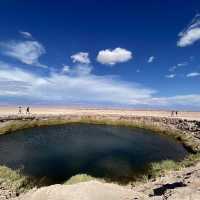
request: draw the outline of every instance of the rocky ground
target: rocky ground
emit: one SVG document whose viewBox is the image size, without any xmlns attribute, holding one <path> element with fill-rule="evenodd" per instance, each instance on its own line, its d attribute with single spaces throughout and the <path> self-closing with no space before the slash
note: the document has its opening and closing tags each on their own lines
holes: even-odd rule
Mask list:
<svg viewBox="0 0 200 200">
<path fill-rule="evenodd" d="M 190 167 L 180 171 L 176 172 L 170 172 L 154 181 L 150 181 L 146 184 L 135 187 L 133 187 L 133 190 L 144 193 L 147 195 L 147 199 L 160 200 L 166 199 L 171 200 L 199 200 L 200 198 L 200 164 L 199 162 L 196 166 Z"/>
<path fill-rule="evenodd" d="M 155 180 L 151 180 L 144 184 L 131 185 L 125 186 L 121 186 L 114 184 L 109 183 L 105 183 L 95 180 L 87 182 L 79 183 L 71 185 L 54 185 L 37 189 L 33 189 L 25 194 L 23 194 L 11 200 L 152 200 L 200 200 L 200 162 L 196 166 L 190 167 L 180 171 L 172 172 L 168 172 L 165 176 L 158 178 Z M 0 192 L 2 194 L 0 199 L 6 199 L 10 197 L 9 191 L 5 190 L 4 191 L 1 187 Z M 7 192 L 7 198 L 5 197 Z"/>
</svg>

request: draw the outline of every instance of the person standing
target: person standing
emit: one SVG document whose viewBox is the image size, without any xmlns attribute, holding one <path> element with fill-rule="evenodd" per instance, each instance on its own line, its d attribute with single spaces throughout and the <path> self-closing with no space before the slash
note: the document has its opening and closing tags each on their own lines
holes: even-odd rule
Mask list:
<svg viewBox="0 0 200 200">
<path fill-rule="evenodd" d="M 30 107 L 27 107 L 26 110 L 26 114 L 30 114 Z"/>
<path fill-rule="evenodd" d="M 18 108 L 18 114 L 22 114 L 22 107 L 20 105 Z"/>
</svg>

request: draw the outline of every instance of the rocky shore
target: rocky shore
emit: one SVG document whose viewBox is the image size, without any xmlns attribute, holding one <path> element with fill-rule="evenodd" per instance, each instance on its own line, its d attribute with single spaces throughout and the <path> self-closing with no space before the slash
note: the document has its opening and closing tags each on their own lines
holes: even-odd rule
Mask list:
<svg viewBox="0 0 200 200">
<path fill-rule="evenodd" d="M 154 180 L 150 180 L 146 183 L 137 185 L 120 186 L 115 184 L 105 183 L 94 180 L 87 182 L 70 185 L 54 185 L 38 189 L 34 189 L 25 194 L 13 199 L 18 200 L 57 200 L 103 200 L 107 199 L 114 200 L 200 200 L 200 163 L 195 166 L 191 167 L 178 171 L 169 172 L 164 176 L 158 178 Z"/>
<path fill-rule="evenodd" d="M 101 182 L 96 180 L 72 185 L 54 185 L 47 187 L 43 187 L 39 189 L 33 189 L 28 192 L 17 197 L 19 194 L 11 188 L 10 188 L 2 182 L 0 177 L 0 200 L 14 198 L 18 200 L 24 200 L 28 199 L 35 200 L 41 200 L 48 199 L 61 200 L 63 199 L 68 200 L 79 199 L 90 200 L 94 199 L 96 200 L 111 199 L 115 200 L 122 199 L 152 199 L 156 200 L 165 199 L 197 200 L 200 199 L 200 163 L 198 163 L 194 166 L 188 167 L 181 170 L 168 172 L 160 177 L 148 180 L 147 183 L 142 183 L 134 185 L 122 186 Z M 166 117 L 121 115 L 111 114 L 107 115 L 103 114 L 89 115 L 83 114 L 85 115 L 54 115 L 42 115 L 20 116 L 14 115 L 4 116 L 0 116 L 0 134 L 11 133 L 15 130 L 37 126 L 59 124 L 75 122 L 88 123 L 94 123 L 118 125 L 130 125 L 143 128 L 148 128 L 162 133 L 163 134 L 170 134 L 183 143 L 187 149 L 194 153 L 200 152 L 200 121 L 177 118 Z"/>
<path fill-rule="evenodd" d="M 24 194 L 22 194 L 18 197 L 19 194 L 2 186 L 2 184 L 0 188 L 0 199 L 3 200 L 7 199 L 18 200 L 59 200 L 100 200 L 108 199 L 117 200 L 182 200 L 200 200 L 200 162 L 196 165 L 179 171 L 174 171 L 166 173 L 166 175 L 158 178 L 150 180 L 143 184 L 130 185 L 126 186 L 121 186 L 114 184 L 101 182 L 96 180 L 70 185 L 54 185 L 46 187 L 38 188 L 40 189 L 35 188 Z"/>
</svg>

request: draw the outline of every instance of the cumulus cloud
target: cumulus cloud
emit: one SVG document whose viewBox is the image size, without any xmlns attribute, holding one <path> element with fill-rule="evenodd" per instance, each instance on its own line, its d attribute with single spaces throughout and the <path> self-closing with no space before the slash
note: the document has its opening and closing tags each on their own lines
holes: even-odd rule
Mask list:
<svg viewBox="0 0 200 200">
<path fill-rule="evenodd" d="M 89 64 L 90 62 L 89 53 L 85 52 L 80 52 L 78 53 L 77 53 L 71 56 L 72 61 L 75 63 Z"/>
<path fill-rule="evenodd" d="M 117 47 L 119 48 L 112 49 L 114 50 L 108 49 L 107 49 L 99 51 L 98 55 L 97 56 L 97 61 L 101 63 L 101 64 L 114 65 L 117 63 L 120 63 L 125 62 L 131 59 L 132 57 L 132 52 L 122 48 Z"/>
<path fill-rule="evenodd" d="M 27 65 L 32 65 L 40 67 L 47 67 L 47 66 L 40 63 L 39 61 L 39 57 L 46 52 L 44 47 L 39 42 L 35 41 L 11 41 L 9 42 L 1 42 L 0 45 L 1 49 L 1 53 L 5 55 L 16 59 Z"/>
<path fill-rule="evenodd" d="M 148 59 L 148 63 L 152 63 L 154 61 L 155 57 L 154 56 L 150 56 Z"/>
<path fill-rule="evenodd" d="M 170 75 L 166 75 L 165 77 L 171 79 L 175 77 L 177 75 L 173 74 L 168 74 Z"/>
<path fill-rule="evenodd" d="M 180 47 L 185 47 L 193 44 L 199 40 L 200 40 L 200 14 L 197 14 L 193 19 L 191 23 L 190 23 L 186 29 L 181 32 L 180 32 L 178 36 L 180 37 L 177 43 L 177 46 Z"/>
<path fill-rule="evenodd" d="M 200 76 L 200 73 L 198 72 L 191 72 L 193 73 L 189 73 L 185 76 L 188 77 L 193 77 Z"/>
<path fill-rule="evenodd" d="M 19 31 L 19 32 L 24 38 L 28 39 L 32 39 L 33 38 L 31 33 L 23 31 Z"/>
</svg>

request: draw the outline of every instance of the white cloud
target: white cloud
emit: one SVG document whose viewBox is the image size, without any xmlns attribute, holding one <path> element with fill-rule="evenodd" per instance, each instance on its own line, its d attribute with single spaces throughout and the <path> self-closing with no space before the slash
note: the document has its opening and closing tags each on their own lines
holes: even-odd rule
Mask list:
<svg viewBox="0 0 200 200">
<path fill-rule="evenodd" d="M 188 77 L 193 77 L 200 76 L 200 73 L 198 72 L 191 72 L 193 73 L 189 73 L 185 76 Z"/>
<path fill-rule="evenodd" d="M 71 70 L 71 75 L 75 75 L 82 76 L 87 75 L 91 73 L 93 68 L 91 67 L 93 66 L 87 65 L 82 65 L 81 64 L 74 66 Z"/>
<path fill-rule="evenodd" d="M 172 72 L 176 70 L 181 67 L 189 65 L 188 64 L 188 62 L 181 62 L 183 63 L 179 63 L 169 68 L 169 71 Z"/>
<path fill-rule="evenodd" d="M 187 95 L 180 95 L 169 97 L 165 97 L 153 98 L 147 102 L 150 104 L 164 106 L 170 106 L 174 105 L 177 106 L 177 105 L 181 106 L 194 107 L 192 106 L 200 107 L 200 94 L 191 94 Z"/>
<path fill-rule="evenodd" d="M 76 64 L 75 66 L 71 66 L 65 65 L 63 66 L 62 73 L 74 76 L 80 76 L 89 75 L 92 71 L 93 67 L 91 65 L 83 64 Z"/>
<path fill-rule="evenodd" d="M 132 83 L 122 81 L 118 78 L 113 76 L 100 76 L 94 75 L 90 73 L 86 74 L 74 74 L 52 73 L 50 75 L 46 76 L 37 75 L 32 73 L 13 66 L 7 65 L 3 63 L 0 63 L 0 96 L 9 96 L 18 97 L 25 98 L 23 97 L 29 98 L 33 100 L 39 100 L 47 102 L 55 102 L 53 101 L 64 103 L 80 102 L 103 103 L 126 104 L 138 104 L 141 98 L 149 98 L 155 91 L 151 89 Z"/>
<path fill-rule="evenodd" d="M 0 45 L 2 54 L 16 59 L 28 65 L 32 65 L 40 67 L 47 67 L 47 66 L 40 63 L 38 59 L 39 59 L 40 56 L 46 52 L 43 46 L 39 42 L 35 41 L 12 41 L 5 43 L 6 42 L 1 42 Z"/>
<path fill-rule="evenodd" d="M 152 63 L 154 61 L 155 57 L 154 56 L 150 56 L 148 59 L 148 63 Z"/>
<path fill-rule="evenodd" d="M 75 64 L 77 61 L 77 63 L 88 64 L 90 63 L 89 54 L 90 53 L 84 52 L 81 52 L 77 53 L 71 56 L 71 58 Z"/>
<path fill-rule="evenodd" d="M 62 72 L 65 73 L 69 73 L 70 71 L 70 66 L 66 65 L 63 65 L 63 67 Z"/>
<path fill-rule="evenodd" d="M 116 48 L 112 50 L 108 49 L 99 51 L 99 52 L 97 56 L 97 61 L 101 63 L 101 64 L 114 65 L 117 63 L 120 63 L 125 62 L 131 59 L 132 57 L 132 52 L 122 48 Z"/>
<path fill-rule="evenodd" d="M 103 105 L 107 104 L 116 105 L 127 105 L 156 106 L 156 107 L 180 105 L 181 106 L 194 106 L 200 107 L 200 94 L 179 95 L 170 97 L 155 97 L 157 91 L 145 87 L 135 83 L 132 83 L 120 80 L 119 77 L 113 76 L 99 76 L 89 73 L 84 75 L 80 74 L 73 75 L 66 73 L 67 74 L 53 72 L 48 75 L 39 75 L 29 71 L 24 70 L 18 67 L 13 66 L 0 62 L 0 102 L 2 97 L 6 97 L 7 100 L 14 98 L 14 99 L 19 98 L 21 103 L 25 99 L 26 103 L 35 103 L 33 102 L 44 104 L 72 104 L 74 103 Z"/>
<path fill-rule="evenodd" d="M 167 78 L 173 79 L 171 78 L 173 78 L 177 75 L 174 74 L 170 74 L 165 76 Z"/>
<path fill-rule="evenodd" d="M 180 67 L 183 66 L 187 66 L 189 64 L 186 62 L 182 62 L 184 63 L 179 63 L 176 65 Z"/>
<path fill-rule="evenodd" d="M 186 29 L 181 32 L 180 32 L 178 36 L 180 37 L 179 41 L 177 42 L 177 46 L 181 47 L 185 47 L 193 44 L 199 40 L 200 40 L 200 16 L 198 13 L 193 19 L 191 23 L 190 23 Z"/>
<path fill-rule="evenodd" d="M 34 87 L 39 86 L 39 85 L 44 83 L 45 81 L 46 80 L 33 74 L 27 71 L 21 69 L 14 66 L 12 66 L 2 62 L 0 62 L 0 96 L 6 96 L 19 97 L 23 98 L 23 96 L 27 96 L 28 95 L 33 97 L 31 98 L 36 98 L 35 93 L 32 93 L 31 95 L 31 90 L 34 90 Z"/>
<path fill-rule="evenodd" d="M 140 105 L 144 105 L 148 106 L 161 108 L 164 107 L 170 108 L 173 107 L 179 107 L 186 108 L 190 109 L 196 107 L 200 108 L 200 94 L 189 94 L 187 95 L 180 95 L 168 97 L 154 97 L 142 99 L 139 101 L 142 102 L 137 104 Z"/>
<path fill-rule="evenodd" d="M 28 39 L 32 39 L 33 38 L 31 33 L 23 31 L 19 31 L 19 32 L 24 38 Z"/>
<path fill-rule="evenodd" d="M 191 45 L 200 39 L 200 28 L 196 28 L 192 29 L 183 34 L 180 39 L 178 43 L 176 44 L 180 47 L 184 47 L 190 45 Z"/>
</svg>

